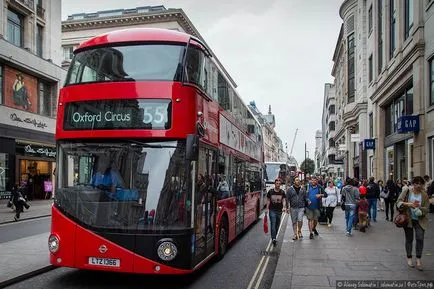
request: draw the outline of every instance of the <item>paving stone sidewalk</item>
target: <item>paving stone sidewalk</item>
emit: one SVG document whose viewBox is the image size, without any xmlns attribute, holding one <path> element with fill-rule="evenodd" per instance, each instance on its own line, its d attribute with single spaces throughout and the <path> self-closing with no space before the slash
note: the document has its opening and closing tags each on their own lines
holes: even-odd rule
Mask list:
<svg viewBox="0 0 434 289">
<path fill-rule="evenodd" d="M 420 272 L 414 268 L 409 268 L 407 265 L 404 245 L 405 241 L 403 229 L 398 228 L 391 222 L 385 221 L 385 212 L 377 212 L 377 223 L 372 223 L 366 234 L 355 230 L 352 237 L 345 236 L 344 213 L 338 206 L 334 214 L 333 226 L 329 228 L 324 225 L 318 225 L 319 236 L 312 240 L 309 239 L 309 232 L 305 218 L 303 231 L 304 239 L 293 241 L 292 222 L 288 221 L 274 278 L 271 289 L 300 288 L 336 288 L 336 280 L 434 280 L 434 214 L 429 214 L 430 226 L 426 232 L 422 259 L 425 270 Z"/>
<path fill-rule="evenodd" d="M 54 200 L 37 200 L 27 201 L 30 206 L 29 210 L 24 209 L 24 211 L 19 218 L 22 220 L 35 218 L 47 216 L 51 215 L 51 206 Z M 0 200 L 0 223 L 7 223 L 14 222 L 14 217 L 15 213 L 12 209 L 7 207 L 7 200 L 2 199 L 4 200 Z"/>
</svg>

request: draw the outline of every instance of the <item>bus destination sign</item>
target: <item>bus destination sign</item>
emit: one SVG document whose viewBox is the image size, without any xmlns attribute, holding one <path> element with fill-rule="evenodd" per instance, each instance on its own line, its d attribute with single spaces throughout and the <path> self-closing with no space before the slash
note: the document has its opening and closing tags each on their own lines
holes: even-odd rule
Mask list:
<svg viewBox="0 0 434 289">
<path fill-rule="evenodd" d="M 122 129 L 146 129 L 159 130 L 170 129 L 171 125 L 171 101 L 167 99 L 122 99 L 120 100 L 103 100 L 93 101 L 71 102 L 66 104 L 64 120 L 64 130 L 99 130 Z"/>
</svg>

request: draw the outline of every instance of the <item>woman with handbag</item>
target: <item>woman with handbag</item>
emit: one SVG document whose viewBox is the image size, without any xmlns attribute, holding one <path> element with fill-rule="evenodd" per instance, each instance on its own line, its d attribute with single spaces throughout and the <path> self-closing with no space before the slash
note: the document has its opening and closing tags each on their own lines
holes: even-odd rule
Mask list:
<svg viewBox="0 0 434 289">
<path fill-rule="evenodd" d="M 424 187 L 425 180 L 419 176 L 415 176 L 412 181 L 412 187 L 402 191 L 397 200 L 397 209 L 402 211 L 405 214 L 408 221 L 408 225 L 403 227 L 405 234 L 405 247 L 408 260 L 407 261 L 408 267 L 414 267 L 412 257 L 413 239 L 415 234 L 416 244 L 416 267 L 419 271 L 423 271 L 421 260 L 424 241 L 424 234 L 428 226 L 428 220 L 427 216 L 429 207 L 429 199 Z"/>
</svg>

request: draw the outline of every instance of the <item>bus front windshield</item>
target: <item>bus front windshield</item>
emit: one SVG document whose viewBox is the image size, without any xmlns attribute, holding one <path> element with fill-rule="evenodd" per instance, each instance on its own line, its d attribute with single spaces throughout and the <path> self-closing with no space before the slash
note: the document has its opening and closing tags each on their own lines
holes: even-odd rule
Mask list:
<svg viewBox="0 0 434 289">
<path fill-rule="evenodd" d="M 188 190 L 189 184 L 189 175 L 185 166 L 185 141 L 175 141 L 140 143 L 132 140 L 120 142 L 60 142 L 58 148 L 57 181 L 55 199 L 55 206 L 67 215 L 84 225 L 97 229 L 152 230 L 173 230 L 184 229 L 191 226 L 191 195 Z"/>
<path fill-rule="evenodd" d="M 65 85 L 85 83 L 105 82 L 128 81 L 153 80 L 156 81 L 181 81 L 182 63 L 185 45 L 159 44 L 147 44 L 119 46 L 98 47 L 81 51 L 74 56 L 69 69 Z"/>
</svg>

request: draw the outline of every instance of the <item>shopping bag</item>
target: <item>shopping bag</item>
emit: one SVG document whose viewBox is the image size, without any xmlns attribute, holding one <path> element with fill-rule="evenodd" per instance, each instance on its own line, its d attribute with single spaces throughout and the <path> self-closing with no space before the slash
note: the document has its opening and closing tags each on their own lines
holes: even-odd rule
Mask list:
<svg viewBox="0 0 434 289">
<path fill-rule="evenodd" d="M 268 221 L 267 214 L 264 215 L 263 225 L 264 233 L 268 233 Z"/>
</svg>

